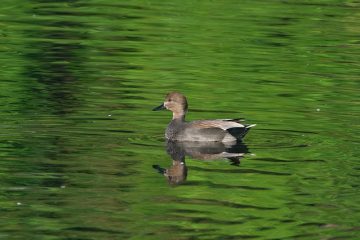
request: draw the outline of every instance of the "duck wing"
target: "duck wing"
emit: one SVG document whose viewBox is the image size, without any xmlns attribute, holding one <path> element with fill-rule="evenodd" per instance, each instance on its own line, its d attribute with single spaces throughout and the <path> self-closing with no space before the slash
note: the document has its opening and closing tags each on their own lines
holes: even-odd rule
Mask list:
<svg viewBox="0 0 360 240">
<path fill-rule="evenodd" d="M 221 119 L 217 120 L 206 120 L 194 121 L 190 123 L 191 125 L 199 130 L 203 136 L 208 136 L 206 137 L 214 136 L 218 136 L 216 137 L 223 140 L 221 141 L 231 141 L 235 138 L 236 139 L 240 139 L 244 137 L 250 129 L 251 127 L 255 126 L 255 124 L 251 125 L 246 124 L 242 124 L 238 122 L 238 119 L 232 119 L 224 120 Z"/>
<path fill-rule="evenodd" d="M 201 128 L 219 128 L 223 130 L 227 130 L 231 128 L 246 128 L 246 125 L 241 124 L 236 120 L 233 121 L 232 119 L 218 119 L 216 120 L 202 120 L 190 122 L 190 125 L 191 123 L 192 127 Z"/>
</svg>

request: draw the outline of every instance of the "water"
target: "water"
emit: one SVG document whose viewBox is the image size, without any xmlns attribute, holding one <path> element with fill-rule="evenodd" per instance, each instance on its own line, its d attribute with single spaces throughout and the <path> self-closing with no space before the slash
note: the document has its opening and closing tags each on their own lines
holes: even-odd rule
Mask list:
<svg viewBox="0 0 360 240">
<path fill-rule="evenodd" d="M 359 239 L 360 206 L 359 181 L 359 130 L 360 18 L 358 1 L 120 1 L 101 0 L 81 1 L 3 0 L 0 4 L 0 116 L 1 122 L 0 145 L 0 211 L 0 239 L 300 239 Z M 190 106 L 188 120 L 242 117 L 257 125 L 246 137 L 243 145 L 237 146 L 238 160 L 204 160 L 180 146 L 179 156 L 171 153 L 163 138 L 163 133 L 170 116 L 169 112 L 151 112 L 152 108 L 161 103 L 165 94 L 175 89 L 187 95 Z M 162 174 L 166 168 L 177 169 L 175 182 Z"/>
</svg>

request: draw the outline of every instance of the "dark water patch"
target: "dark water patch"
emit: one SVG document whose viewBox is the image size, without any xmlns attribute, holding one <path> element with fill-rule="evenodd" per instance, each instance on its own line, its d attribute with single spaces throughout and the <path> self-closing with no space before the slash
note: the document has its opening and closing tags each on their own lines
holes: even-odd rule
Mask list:
<svg viewBox="0 0 360 240">
<path fill-rule="evenodd" d="M 282 219 L 278 220 L 275 220 L 280 222 L 283 223 L 295 223 L 296 221 L 292 219 Z"/>
<path fill-rule="evenodd" d="M 307 222 L 309 223 L 304 223 L 297 225 L 301 227 L 314 226 L 322 228 L 338 228 L 342 227 L 341 225 L 328 223 L 311 222 Z"/>
<path fill-rule="evenodd" d="M 38 211 L 37 216 L 38 217 L 48 218 L 53 219 L 58 219 L 63 217 L 63 214 L 62 213 L 58 213 L 53 211 Z"/>
<path fill-rule="evenodd" d="M 232 240 L 233 239 L 252 239 L 262 237 L 259 235 L 251 235 L 239 234 L 237 235 L 220 235 L 218 239 Z"/>
<path fill-rule="evenodd" d="M 124 130 L 110 129 L 104 129 L 105 132 L 109 132 L 122 133 L 135 133 L 135 131 L 128 130 Z"/>
<path fill-rule="evenodd" d="M 58 178 L 52 178 L 44 177 L 46 178 L 42 178 L 41 181 L 40 185 L 43 187 L 57 188 L 63 186 L 67 185 L 66 184 L 66 181 L 62 177 Z"/>
<path fill-rule="evenodd" d="M 118 172 L 114 174 L 111 174 L 118 177 L 124 177 L 136 175 L 138 172 L 136 171 L 121 171 L 123 172 Z"/>
<path fill-rule="evenodd" d="M 349 240 L 356 239 L 353 235 L 341 235 L 340 233 L 336 233 L 337 236 L 331 236 L 326 238 L 326 239 L 333 240 L 338 240 L 351 239 Z M 314 238 L 311 239 L 318 239 L 313 236 L 317 236 L 318 237 L 323 235 L 323 234 L 306 233 L 300 234 L 294 236 L 290 236 L 294 239 L 304 239 L 304 237 L 314 237 Z M 331 234 L 333 235 L 335 235 L 336 234 Z M 331 235 L 330 234 L 326 234 L 329 235 Z M 355 237 L 357 237 L 356 235 Z"/>
<path fill-rule="evenodd" d="M 33 8 L 31 12 L 37 15 L 41 16 L 45 16 L 49 15 L 54 16 L 62 16 L 89 17 L 104 17 L 112 19 L 127 20 L 125 19 L 136 20 L 143 19 L 143 17 L 141 16 L 131 15 L 127 14 L 119 13 L 92 11 L 86 10 L 88 11 L 79 11 L 73 10 L 77 8 L 75 8 L 61 9 L 42 7 L 40 8 Z"/>
<path fill-rule="evenodd" d="M 281 17 L 272 17 L 271 21 L 267 21 L 262 24 L 266 24 L 268 26 L 288 26 L 300 21 L 302 19 L 300 18 L 292 17 L 285 16 Z"/>
<path fill-rule="evenodd" d="M 114 3 L 108 2 L 110 3 L 104 2 L 97 2 L 93 3 L 81 2 L 72 2 L 71 5 L 75 7 L 85 8 L 88 7 L 101 7 L 114 9 L 118 8 L 120 8 L 116 10 L 124 9 L 128 9 L 133 10 L 131 9 L 138 10 L 150 10 L 150 9 L 142 5 L 133 5 L 121 3 Z"/>
<path fill-rule="evenodd" d="M 173 214 L 174 219 L 179 220 L 177 221 L 185 220 L 188 222 L 204 224 L 211 224 L 228 225 L 238 225 L 246 223 L 243 221 L 237 221 L 225 220 L 215 219 L 208 217 L 198 217 L 184 216 L 175 214 L 174 216 Z"/>
<path fill-rule="evenodd" d="M 360 231 L 360 226 L 354 226 L 356 227 L 352 227 L 346 230 L 347 231 Z"/>
<path fill-rule="evenodd" d="M 280 81 L 273 80 L 261 79 L 262 80 L 258 80 L 257 79 L 256 84 L 262 84 L 266 85 L 264 84 L 277 85 L 283 85 L 284 83 Z M 267 65 L 259 65 L 255 64 L 251 66 L 254 67 L 267 67 L 270 65 L 265 64 Z"/>
<path fill-rule="evenodd" d="M 72 32 L 73 34 L 78 36 L 80 34 L 87 34 L 85 33 L 79 32 L 75 33 L 74 31 L 76 31 L 79 27 L 79 29 L 83 28 L 87 24 L 80 21 L 76 22 L 69 21 L 62 19 L 55 19 L 57 20 L 52 19 L 47 21 L 37 18 L 33 17 L 29 19 L 28 18 L 22 19 L 6 19 L 6 22 L 10 24 L 17 24 L 25 26 L 29 25 L 35 27 L 41 25 L 39 26 L 59 27 L 64 26 L 73 27 L 69 29 L 60 29 L 63 31 L 71 33 Z M 33 35 L 33 37 L 37 39 L 37 41 L 41 42 L 42 41 L 48 41 L 48 39 L 44 39 L 40 38 L 40 36 Z M 52 31 L 49 29 L 43 29 L 43 31 Z"/>
<path fill-rule="evenodd" d="M 272 47 L 285 47 L 289 45 L 290 44 L 284 43 L 271 41 L 261 40 L 257 40 L 256 43 L 260 45 L 264 46 L 264 45 Z"/>
<path fill-rule="evenodd" d="M 293 94 L 289 93 L 280 93 L 278 94 L 277 95 L 277 96 L 282 97 L 288 98 L 293 97 L 297 97 Z"/>
<path fill-rule="evenodd" d="M 274 229 L 274 227 L 268 226 L 263 226 L 265 227 L 260 227 L 256 229 L 259 231 L 265 231 L 269 230 Z"/>
<path fill-rule="evenodd" d="M 201 210 L 189 209 L 178 209 L 178 208 L 173 211 L 177 213 L 192 214 L 200 214 L 207 213 L 209 212 Z"/>
<path fill-rule="evenodd" d="M 111 121 L 116 120 L 115 118 L 111 117 L 89 117 L 85 118 L 74 118 L 75 121 L 75 119 L 78 120 L 93 121 Z"/>
<path fill-rule="evenodd" d="M 38 167 L 36 168 L 39 170 L 52 170 L 54 172 L 58 173 L 62 173 L 64 169 L 64 168 L 68 167 L 68 164 L 60 163 L 40 163 Z"/>
<path fill-rule="evenodd" d="M 309 223 L 304 223 L 297 225 L 300 227 L 313 226 L 320 227 L 324 225 L 323 223 L 313 222 L 307 222 Z"/>
<path fill-rule="evenodd" d="M 294 36 L 288 33 L 282 32 L 274 32 L 269 34 L 268 35 L 268 36 L 274 38 L 272 37 L 277 38 L 282 38 L 289 39 L 293 37 Z"/>
<path fill-rule="evenodd" d="M 154 147 L 158 148 L 160 146 L 157 144 L 151 144 L 141 143 L 135 142 L 131 142 L 132 145 L 140 146 L 149 147 Z"/>
<path fill-rule="evenodd" d="M 187 227 L 179 225 L 175 225 L 171 223 L 170 223 L 161 229 L 162 232 L 173 234 L 175 232 L 181 233 L 186 236 L 186 239 L 197 239 L 201 236 L 209 236 L 209 234 L 213 234 L 216 230 L 216 229 L 205 228 L 203 229 L 199 228 Z M 145 235 L 156 235 L 156 233 L 152 232 L 148 233 Z"/>
<path fill-rule="evenodd" d="M 100 50 L 105 52 L 107 56 L 120 56 L 125 53 L 138 53 L 142 52 L 140 50 L 136 48 L 126 47 L 106 47 L 108 48 L 103 48 Z M 131 86 L 134 88 L 139 88 L 137 87 Z"/>
<path fill-rule="evenodd" d="M 104 37 L 105 40 L 114 41 L 144 41 L 147 40 L 143 37 L 139 36 L 124 36 L 120 35 L 116 36 L 112 35 L 114 36 L 110 36 Z M 143 69 L 139 65 L 137 69 Z M 134 49 L 133 52 L 135 51 Z"/>
<path fill-rule="evenodd" d="M 302 239 L 310 237 L 314 237 L 311 239 L 317 239 L 315 238 L 319 236 L 319 235 L 315 233 L 300 233 L 302 234 L 298 234 L 290 236 L 290 239 Z"/>
<path fill-rule="evenodd" d="M 96 227 L 82 227 L 78 226 L 80 227 L 76 227 L 66 228 L 62 230 L 71 231 L 88 232 L 100 232 L 109 233 L 122 234 L 126 232 L 116 230 L 104 229 Z"/>
<path fill-rule="evenodd" d="M 329 3 L 323 2 L 318 2 L 320 1 L 314 2 L 303 1 L 299 1 L 294 3 L 292 1 L 291 5 L 311 6 L 316 7 L 324 7 L 341 8 L 358 8 L 358 7 L 343 3 L 343 4 L 331 2 L 331 0 Z M 287 2 L 282 2 L 285 4 L 290 4 Z M 355 2 L 356 4 L 356 1 Z"/>
<path fill-rule="evenodd" d="M 81 169 L 77 170 L 68 170 L 69 173 L 78 174 L 92 175 L 96 175 L 96 171 L 87 169 Z"/>
<path fill-rule="evenodd" d="M 93 240 L 93 238 L 89 238 L 79 237 L 64 237 L 61 239 L 66 240 Z"/>
<path fill-rule="evenodd" d="M 294 195 L 299 196 L 311 196 L 312 194 L 311 193 L 299 192 Z M 309 180 L 305 178 L 304 178 L 304 180 Z"/>
</svg>

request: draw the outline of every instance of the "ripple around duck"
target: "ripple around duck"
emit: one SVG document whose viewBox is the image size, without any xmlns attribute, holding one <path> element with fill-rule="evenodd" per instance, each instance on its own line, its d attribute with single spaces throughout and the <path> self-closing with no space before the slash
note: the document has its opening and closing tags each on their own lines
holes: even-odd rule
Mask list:
<svg viewBox="0 0 360 240">
<path fill-rule="evenodd" d="M 251 144 L 251 150 L 262 149 L 276 149 L 299 148 L 305 148 L 310 146 L 309 138 L 318 134 L 316 132 L 306 131 L 289 130 L 281 129 L 280 130 L 276 129 L 257 129 L 251 133 L 256 141 L 254 144 Z M 257 138 L 257 135 L 262 136 Z"/>
<path fill-rule="evenodd" d="M 293 133 L 308 134 L 318 134 L 317 132 L 311 131 L 302 131 L 294 130 L 278 129 L 269 129 L 263 128 L 258 130 L 263 131 L 279 132 Z"/>
<path fill-rule="evenodd" d="M 253 205 L 241 204 L 227 201 L 213 200 L 209 199 L 195 198 L 190 199 L 182 198 L 176 198 L 176 201 L 180 203 L 189 204 L 198 204 L 223 206 L 233 208 L 247 209 L 266 210 L 275 210 L 278 208 L 268 207 L 255 206 Z"/>
<path fill-rule="evenodd" d="M 308 163 L 319 162 L 324 163 L 328 162 L 326 160 L 316 159 L 311 159 L 307 160 L 303 159 L 287 160 L 283 159 L 269 158 L 253 158 L 252 161 L 261 161 L 277 163 L 290 163 L 294 162 L 298 163 L 299 162 L 304 163 Z"/>
<path fill-rule="evenodd" d="M 238 169 L 210 169 L 193 166 L 189 167 L 190 170 L 193 170 L 205 172 L 227 173 L 231 173 L 248 174 L 248 173 L 252 174 L 256 173 L 254 174 L 272 175 L 277 176 L 289 176 L 293 174 L 289 173 L 284 173 L 269 171 L 258 170 L 252 169 L 242 169 L 244 168 Z"/>
<path fill-rule="evenodd" d="M 226 189 L 237 189 L 254 190 L 271 190 L 271 188 L 257 187 L 248 186 L 240 185 L 232 185 L 222 184 L 218 184 L 208 181 L 188 181 L 187 180 L 186 185 L 193 186 L 207 186 L 209 187 L 219 189 L 217 188 Z"/>
</svg>

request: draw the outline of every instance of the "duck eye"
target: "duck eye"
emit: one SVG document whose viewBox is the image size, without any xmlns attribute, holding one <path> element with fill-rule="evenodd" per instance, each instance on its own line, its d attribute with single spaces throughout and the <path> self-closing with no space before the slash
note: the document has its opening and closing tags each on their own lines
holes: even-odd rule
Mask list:
<svg viewBox="0 0 360 240">
<path fill-rule="evenodd" d="M 170 102 L 173 100 L 171 99 L 167 100 Z"/>
</svg>

